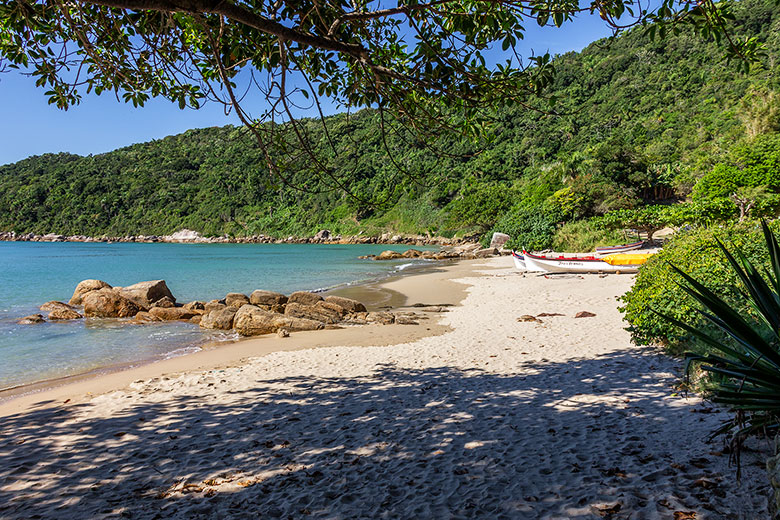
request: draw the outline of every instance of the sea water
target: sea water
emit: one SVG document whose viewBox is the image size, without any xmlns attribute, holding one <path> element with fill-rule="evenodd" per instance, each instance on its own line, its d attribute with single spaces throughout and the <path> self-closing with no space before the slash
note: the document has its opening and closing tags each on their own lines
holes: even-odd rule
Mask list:
<svg viewBox="0 0 780 520">
<path fill-rule="evenodd" d="M 402 251 L 406 246 L 368 245 L 261 244 L 181 244 L 0 242 L 0 389 L 46 380 L 80 374 L 105 367 L 130 365 L 194 351 L 207 342 L 236 339 L 233 332 L 205 331 L 190 323 L 174 322 L 134 325 L 127 320 L 105 319 L 87 319 L 19 326 L 15 321 L 21 317 L 42 312 L 37 307 L 49 300 L 68 301 L 79 281 L 86 279 L 100 279 L 114 286 L 126 286 L 140 281 L 164 279 L 178 302 L 223 298 L 229 292 L 251 293 L 255 288 L 287 293 L 298 290 L 316 290 L 381 278 L 408 266 L 410 261 L 373 262 L 356 258 L 390 249 Z"/>
</svg>

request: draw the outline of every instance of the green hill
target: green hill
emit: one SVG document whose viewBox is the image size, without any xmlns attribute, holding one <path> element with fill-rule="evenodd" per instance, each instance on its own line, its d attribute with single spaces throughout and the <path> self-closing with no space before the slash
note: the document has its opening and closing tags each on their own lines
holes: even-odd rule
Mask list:
<svg viewBox="0 0 780 520">
<path fill-rule="evenodd" d="M 767 46 L 765 62 L 744 75 L 722 58 L 722 47 L 687 32 L 652 41 L 639 29 L 610 41 L 598 41 L 581 52 L 558 56 L 556 81 L 548 94 L 557 98 L 556 115 L 520 108 L 505 109 L 495 114 L 497 138 L 482 150 L 448 136 L 435 143 L 449 155 L 438 155 L 423 146 L 389 134 L 388 146 L 406 172 L 387 160 L 375 111 L 329 117 L 331 136 L 342 153 L 329 159 L 339 179 L 358 195 L 389 199 L 392 203 L 372 208 L 303 170 L 290 176 L 293 187 L 270 184 L 261 155 L 244 128 L 229 127 L 200 129 L 86 158 L 68 154 L 36 156 L 0 168 L 0 231 L 99 235 L 162 234 L 188 227 L 208 235 L 309 235 L 324 227 L 336 233 L 378 233 L 382 231 L 453 234 L 488 231 L 497 221 L 507 223 L 529 215 L 557 228 L 564 222 L 603 214 L 610 210 L 685 199 L 704 175 L 749 154 L 756 141 L 763 151 L 760 160 L 780 151 L 779 87 L 780 13 L 772 1 L 746 0 L 740 5 L 735 34 L 756 36 Z M 305 122 L 323 156 L 327 155 L 319 121 Z M 775 191 L 780 185 L 761 181 Z"/>
</svg>

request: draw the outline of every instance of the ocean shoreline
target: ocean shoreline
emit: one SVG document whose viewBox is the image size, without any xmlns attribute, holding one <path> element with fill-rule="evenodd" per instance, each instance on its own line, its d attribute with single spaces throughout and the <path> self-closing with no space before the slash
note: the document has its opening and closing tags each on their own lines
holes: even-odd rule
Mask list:
<svg viewBox="0 0 780 520">
<path fill-rule="evenodd" d="M 89 381 L 138 370 L 143 371 L 158 364 L 175 364 L 176 360 L 198 355 L 203 352 L 213 352 L 246 342 L 265 339 L 275 339 L 275 335 L 243 337 L 221 341 L 209 341 L 197 346 L 182 346 L 181 349 L 195 348 L 196 350 L 170 356 L 150 358 L 124 363 L 96 367 L 85 372 L 31 382 L 0 389 L 0 417 L 4 415 L 4 407 L 19 400 L 32 401 L 51 392 L 66 391 L 70 385 L 89 384 Z M 341 296 L 358 299 L 370 309 L 382 310 L 391 309 L 403 309 L 410 295 L 392 289 L 401 279 L 440 274 L 460 263 L 469 262 L 451 260 L 434 264 L 414 266 L 408 270 L 394 271 L 377 278 L 345 283 L 319 291 L 323 294 Z M 432 330 L 431 334 L 437 334 L 442 332 L 438 327 L 429 327 L 430 323 L 424 323 L 418 326 L 400 325 L 373 325 L 351 326 L 344 329 L 353 331 L 366 328 L 381 327 L 401 328 L 401 332 L 393 337 L 399 342 L 421 337 L 420 327 Z M 336 330 L 321 330 L 306 332 L 297 332 L 281 341 L 288 341 L 307 336 L 301 343 L 307 345 L 316 344 L 320 346 L 329 342 L 344 340 L 343 335 L 335 334 Z M 457 303 L 450 298 L 448 302 L 432 302 L 439 304 L 453 305 Z M 154 326 L 154 323 L 137 326 L 145 327 Z M 317 340 L 318 336 L 322 336 L 322 341 Z M 272 348 L 265 353 L 276 351 Z"/>
<path fill-rule="evenodd" d="M 441 315 L 435 327 L 420 325 L 420 337 L 398 343 L 402 326 L 374 326 L 323 335 L 252 339 L 232 345 L 230 360 L 218 349 L 178 359 L 187 361 L 87 381 L 37 397 L 37 401 L 0 406 L 0 495 L 0 517 L 115 516 L 184 518 L 217 516 L 226 512 L 259 517 L 311 517 L 488 518 L 694 517 L 701 520 L 766 518 L 770 486 L 763 465 L 768 448 L 757 442 L 744 452 L 739 486 L 725 449 L 703 441 L 730 413 L 677 390 L 683 364 L 657 348 L 633 345 L 615 300 L 634 283 L 631 275 L 579 275 L 548 277 L 516 271 L 507 257 L 479 261 L 456 263 L 437 273 L 401 278 L 389 284 L 391 290 L 412 292 L 408 303 L 444 303 L 446 293 L 462 302 Z"/>
</svg>

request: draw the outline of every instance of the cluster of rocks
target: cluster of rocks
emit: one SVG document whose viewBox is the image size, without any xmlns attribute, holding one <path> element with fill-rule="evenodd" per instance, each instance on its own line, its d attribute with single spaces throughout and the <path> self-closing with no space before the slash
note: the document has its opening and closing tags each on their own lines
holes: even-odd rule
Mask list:
<svg viewBox="0 0 780 520">
<path fill-rule="evenodd" d="M 89 279 L 79 283 L 68 303 L 53 301 L 43 304 L 39 309 L 48 312 L 48 320 L 74 320 L 86 317 L 109 318 L 132 318 L 137 324 L 181 320 L 198 324 L 205 329 L 236 330 L 240 335 L 249 336 L 273 333 L 286 337 L 290 332 L 336 328 L 344 324 L 360 325 L 373 323 L 386 324 L 417 324 L 417 320 L 424 317 L 413 313 L 369 312 L 361 302 L 346 297 L 328 296 L 302 291 L 292 293 L 289 297 L 276 292 L 257 290 L 250 294 L 229 293 L 222 300 L 194 301 L 179 305 L 163 280 L 147 281 L 124 287 L 113 287 L 104 281 Z M 43 323 L 47 320 L 41 313 L 18 319 L 19 324 Z"/>
<path fill-rule="evenodd" d="M 139 235 L 115 237 L 106 236 L 92 237 L 81 235 L 64 235 L 51 233 L 42 235 L 30 233 L 16 233 L 12 231 L 0 231 L 0 241 L 62 242 L 91 242 L 184 243 L 293 243 L 298 244 L 311 243 L 334 244 L 396 244 L 420 246 L 436 245 L 441 246 L 452 246 L 470 243 L 471 238 L 455 239 L 417 235 L 399 235 L 386 233 L 379 236 L 365 236 L 359 235 L 349 236 L 333 235 L 327 230 L 322 230 L 311 237 L 301 237 L 291 236 L 284 238 L 271 237 L 261 234 L 242 237 L 221 236 L 217 237 L 205 237 L 195 231 L 184 229 L 170 235 Z"/>
<path fill-rule="evenodd" d="M 463 246 L 455 247 L 448 250 L 436 251 L 421 251 L 414 249 L 408 249 L 402 253 L 390 250 L 384 251 L 377 255 L 366 255 L 357 257 L 361 259 L 367 259 L 379 261 L 384 260 L 409 259 L 441 260 L 456 259 L 470 259 L 485 258 L 502 254 L 500 250 L 496 248 L 481 248 L 479 244 L 470 244 Z"/>
</svg>

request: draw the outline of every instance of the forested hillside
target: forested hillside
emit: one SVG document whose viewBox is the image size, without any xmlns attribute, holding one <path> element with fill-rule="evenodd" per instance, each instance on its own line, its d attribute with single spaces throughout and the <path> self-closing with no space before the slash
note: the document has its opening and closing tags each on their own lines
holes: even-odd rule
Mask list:
<svg viewBox="0 0 780 520">
<path fill-rule="evenodd" d="M 388 205 L 370 206 L 336 189 L 327 189 L 324 182 L 303 169 L 291 178 L 294 187 L 270 182 L 261 154 L 244 128 L 229 127 L 201 129 L 95 156 L 43 155 L 0 167 L 0 231 L 99 235 L 162 234 L 188 227 L 207 235 L 309 235 L 324 227 L 342 234 L 392 232 L 450 234 L 505 230 L 533 247 L 566 246 L 566 236 L 591 233 L 590 219 L 612 212 L 691 200 L 682 218 L 723 219 L 738 216 L 742 199 L 752 201 L 748 212 L 770 214 L 777 210 L 776 192 L 780 191 L 780 13 L 773 1 L 745 0 L 735 22 L 737 36 L 755 36 L 766 45 L 766 58 L 746 74 L 722 58 L 722 47 L 687 33 L 652 40 L 639 28 L 611 41 L 598 41 L 579 53 L 570 53 L 556 58 L 557 79 L 545 96 L 555 98 L 554 114 L 515 106 L 496 114 L 496 138 L 484 147 L 446 136 L 435 144 L 445 155 L 390 134 L 387 145 L 402 168 L 388 160 L 376 112 L 368 111 L 330 118 L 331 138 L 342 152 L 330 164 L 354 194 L 389 199 Z M 315 142 L 324 148 L 325 137 L 317 120 L 306 123 Z"/>
</svg>

